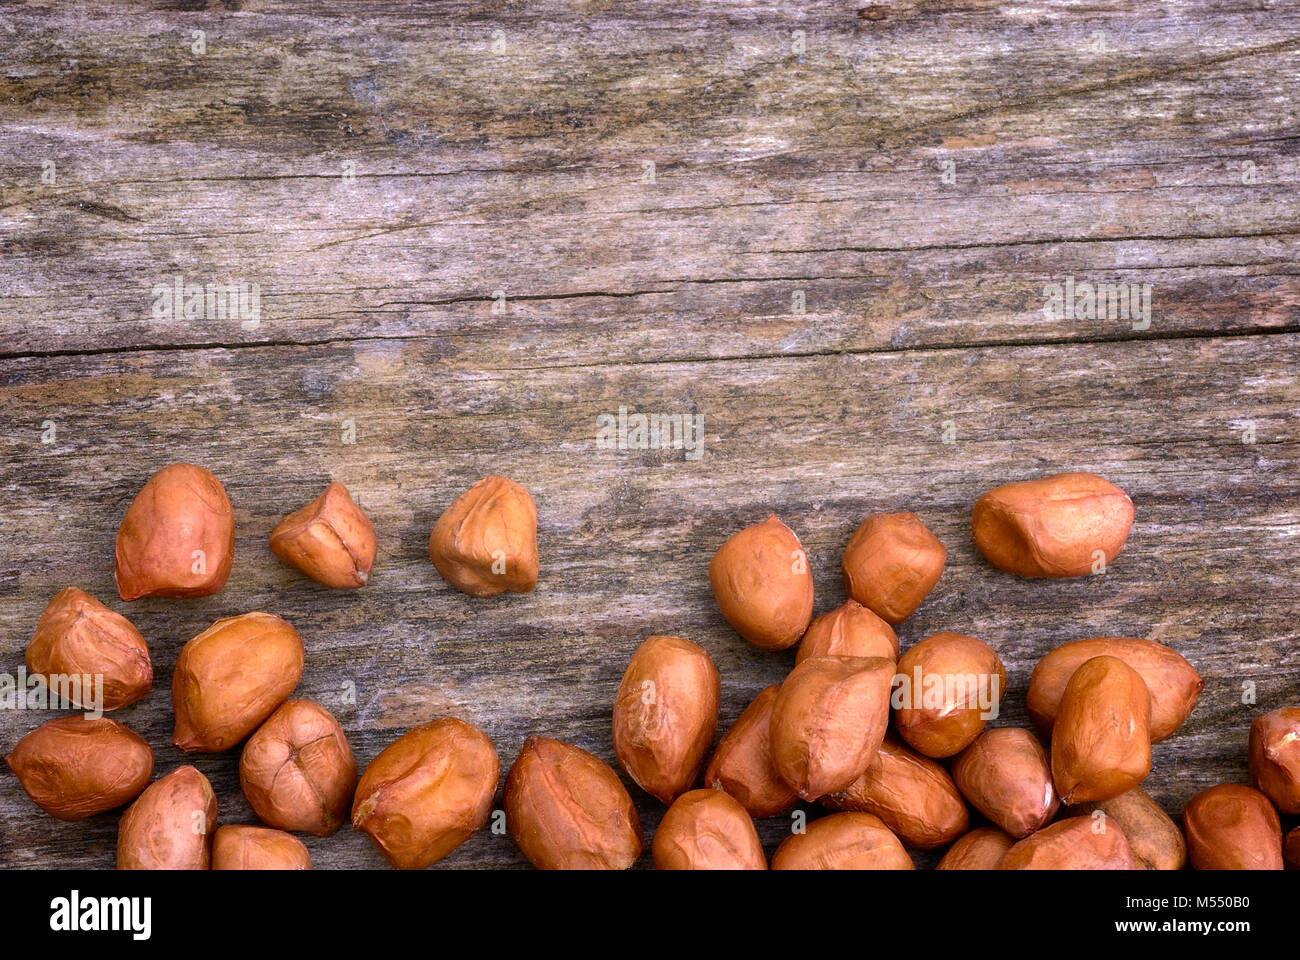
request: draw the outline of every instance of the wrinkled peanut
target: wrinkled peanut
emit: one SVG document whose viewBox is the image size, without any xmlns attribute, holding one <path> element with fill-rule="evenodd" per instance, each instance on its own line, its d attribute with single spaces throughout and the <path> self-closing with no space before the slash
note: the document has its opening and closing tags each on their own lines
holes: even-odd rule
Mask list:
<svg viewBox="0 0 1300 960">
<path fill-rule="evenodd" d="M 296 568 L 318 582 L 333 588 L 353 588 L 363 586 L 367 581 L 377 553 L 377 538 L 372 524 L 353 500 L 344 484 L 332 482 L 315 500 L 284 518 L 270 534 L 269 547 L 280 560 Z"/>
<path fill-rule="evenodd" d="M 845 789 L 822 798 L 820 802 L 832 810 L 870 813 L 878 817 L 908 848 L 931 849 L 950 843 L 969 829 L 969 813 L 963 799 L 946 770 L 936 762 L 912 751 L 891 736 L 887 736 L 867 770 Z"/>
<path fill-rule="evenodd" d="M 653 839 L 652 851 L 655 868 L 665 870 L 767 870 L 767 862 L 752 820 L 743 807 L 733 798 L 719 790 L 701 789 L 684 793 L 674 801 L 662 819 Z"/>
<path fill-rule="evenodd" d="M 1129 844 L 1118 824 L 1093 817 L 1076 817 L 1061 820 L 1030 835 L 1011 846 L 998 868 L 1005 870 L 1132 870 L 1134 863 Z"/>
<path fill-rule="evenodd" d="M 109 711 L 127 706 L 143 698 L 153 686 L 153 672 L 149 650 L 143 637 L 131 622 L 77 588 L 68 587 L 58 593 L 44 610 L 26 651 L 26 663 L 29 673 L 47 678 L 51 675 L 102 677 L 102 710 Z M 69 697 L 75 707 L 88 708 L 86 690 L 74 688 L 69 692 L 80 695 Z"/>
<path fill-rule="evenodd" d="M 613 710 L 613 748 L 622 767 L 639 786 L 666 804 L 695 784 L 713 743 L 717 724 L 720 689 L 720 676 L 706 650 L 680 637 L 650 636 L 634 653 L 622 679 Z"/>
<path fill-rule="evenodd" d="M 814 619 L 809 626 L 797 650 L 796 664 L 812 656 L 880 657 L 897 661 L 899 652 L 898 638 L 891 626 L 870 610 L 852 598 L 839 607 Z"/>
<path fill-rule="evenodd" d="M 511 768 L 504 788 L 507 828 L 528 860 L 539 869 L 598 869 L 621 870 L 629 868 L 643 851 L 643 833 L 637 813 L 626 788 L 609 765 L 578 747 L 549 738 L 529 737 Z"/>
<path fill-rule="evenodd" d="M 811 800 L 845 789 L 867 769 L 881 744 L 889 723 L 889 692 L 894 670 L 894 662 L 881 658 L 813 657 L 796 666 L 782 685 L 772 709 L 770 739 L 773 762 L 779 776 L 805 800 Z"/>
<path fill-rule="evenodd" d="M 939 580 L 946 562 L 946 549 L 914 513 L 887 514 L 878 512 L 868 517 L 853 534 L 846 547 L 842 563 L 845 590 L 855 600 L 872 610 L 887 622 L 895 625 L 910 616 L 917 609 Z"/>
<path fill-rule="evenodd" d="M 137 734 L 116 721 L 106 718 L 67 717 L 49 721 L 24 736 L 6 759 L 30 798 L 46 812 L 60 820 L 77 821 L 120 806 L 134 799 L 148 786 L 153 768 L 153 753 L 147 742 Z"/>
<path fill-rule="evenodd" d="M 1093 473 L 1063 473 L 1035 480 L 1012 483 L 996 488 L 980 497 L 972 511 L 972 530 L 976 546 L 988 561 L 1000 569 L 1024 577 L 1077 577 L 1101 570 L 1113 562 L 1125 545 L 1134 517 L 1133 503 L 1123 490 Z"/>
<path fill-rule="evenodd" d="M 804 832 L 794 834 L 781 843 L 772 858 L 771 870 L 912 870 L 914 864 L 901 843 L 878 817 L 865 813 L 845 812 L 831 814 L 809 823 Z"/>
<path fill-rule="evenodd" d="M 770 739 L 771 715 L 780 687 L 774 684 L 760 692 L 720 740 L 705 772 L 705 786 L 724 791 L 739 801 L 753 818 L 762 818 L 774 816 L 790 808 L 798 798 L 794 790 L 782 780 L 773 763 Z"/>
</svg>

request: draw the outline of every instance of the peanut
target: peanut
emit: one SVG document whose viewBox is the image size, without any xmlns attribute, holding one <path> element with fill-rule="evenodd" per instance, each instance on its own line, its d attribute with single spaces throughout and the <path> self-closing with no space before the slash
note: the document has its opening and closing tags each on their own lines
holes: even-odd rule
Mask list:
<svg viewBox="0 0 1300 960">
<path fill-rule="evenodd" d="M 68 587 L 58 593 L 44 610 L 26 651 L 26 666 L 33 675 L 85 675 L 102 677 L 102 709 L 109 712 L 142 700 L 152 687 L 153 673 L 149 650 L 143 637 L 130 621 L 75 587 Z M 88 704 L 74 701 L 74 706 L 85 709 Z M 80 699 L 86 699 L 83 688 Z"/>
<path fill-rule="evenodd" d="M 280 560 L 296 568 L 318 582 L 333 588 L 357 588 L 367 582 L 377 551 L 377 538 L 372 524 L 353 500 L 344 484 L 332 482 L 315 500 L 284 518 L 270 534 L 269 547 Z"/>
<path fill-rule="evenodd" d="M 780 687 L 774 684 L 760 692 L 720 740 L 706 770 L 704 779 L 707 787 L 724 791 L 739 801 L 752 818 L 761 818 L 774 816 L 790 808 L 798 798 L 796 793 L 779 775 L 772 759 L 770 739 L 771 715 Z"/>
<path fill-rule="evenodd" d="M 1041 733 L 1050 733 L 1063 692 L 1071 676 L 1087 660 L 1104 655 L 1120 658 L 1141 675 L 1151 696 L 1151 742 L 1163 740 L 1176 731 L 1191 713 L 1204 686 L 1204 681 L 1187 661 L 1173 649 L 1153 641 L 1137 638 L 1090 638 L 1064 644 L 1051 651 L 1040 660 L 1033 671 L 1027 696 L 1027 711 Z"/>
<path fill-rule="evenodd" d="M 889 691 L 894 671 L 894 662 L 881 658 L 813 657 L 796 666 L 782 685 L 773 706 L 770 731 L 771 751 L 774 765 L 780 777 L 806 801 L 845 789 L 868 768 L 883 740 L 889 722 Z"/>
<path fill-rule="evenodd" d="M 820 802 L 832 810 L 862 812 L 876 815 L 908 848 L 931 849 L 950 843 L 969 829 L 969 812 L 952 779 L 941 765 L 910 750 L 892 736 L 886 736 L 873 762 L 862 775 L 842 791 L 823 797 Z"/>
<path fill-rule="evenodd" d="M 1183 822 L 1190 862 L 1196 870 L 1280 870 L 1284 868 L 1280 819 L 1268 797 L 1249 787 L 1233 784 L 1220 784 L 1198 793 L 1185 807 Z"/>
<path fill-rule="evenodd" d="M 49 721 L 24 736 L 6 758 L 27 794 L 43 810 L 60 820 L 78 821 L 121 806 L 135 798 L 148 786 L 153 768 L 153 753 L 147 742 L 137 734 L 116 721 L 106 718 L 67 717 Z"/>
<path fill-rule="evenodd" d="M 326 710 L 309 700 L 290 700 L 279 706 L 246 743 L 239 764 L 240 783 L 249 805 L 265 824 L 284 830 L 309 832 L 321 836 L 333 835 L 346 820 L 357 782 L 356 763 L 345 735 L 337 720 Z"/>
<path fill-rule="evenodd" d="M 847 544 L 842 563 L 845 590 L 855 600 L 872 610 L 891 625 L 896 625 L 914 613 L 939 580 L 946 562 L 946 549 L 914 513 L 887 514 L 877 513 L 869 516 L 857 529 Z"/>
<path fill-rule="evenodd" d="M 489 475 L 457 498 L 437 520 L 429 540 L 429 557 L 441 576 L 454 588 L 475 597 L 491 597 L 506 591 L 525 594 L 535 588 L 538 577 L 537 518 L 535 502 L 524 487 L 502 476 Z"/>
<path fill-rule="evenodd" d="M 1016 842 L 1015 838 L 996 828 L 982 827 L 971 831 L 958 839 L 943 856 L 935 869 L 942 870 L 991 870 L 999 867 L 1006 853 Z"/>
<path fill-rule="evenodd" d="M 443 718 L 413 728 L 381 751 L 367 767 L 357 787 L 352 810 L 352 826 L 367 833 L 390 864 L 399 869 L 423 869 L 454 851 L 488 821 L 499 776 L 499 760 L 491 740 L 474 726 L 455 718 Z"/>
<path fill-rule="evenodd" d="M 1024 577 L 1076 577 L 1102 570 L 1116 558 L 1124 546 L 1134 518 L 1133 503 L 1124 491 L 1094 473 L 1063 473 L 1043 478 L 1003 485 L 981 496 L 972 511 L 972 530 L 976 546 L 988 561 L 1000 569 Z"/>
<path fill-rule="evenodd" d="M 665 870 L 766 870 L 767 862 L 752 820 L 741 804 L 725 793 L 710 789 L 688 791 L 678 797 L 667 810 L 654 836 L 652 850 L 655 868 Z"/>
<path fill-rule="evenodd" d="M 212 870 L 308 870 L 312 868 L 310 855 L 304 844 L 297 838 L 283 831 L 264 827 L 227 825 L 219 827 L 214 834 L 211 866 Z"/>
<path fill-rule="evenodd" d="M 233 560 L 234 540 L 233 511 L 222 484 L 211 472 L 190 463 L 171 464 L 151 476 L 128 508 L 117 533 L 115 577 L 121 598 L 128 601 L 147 596 L 172 597 L 200 597 L 220 592 L 228 578 Z"/>
<path fill-rule="evenodd" d="M 771 870 L 912 870 L 915 866 L 903 846 L 878 817 L 865 813 L 845 812 L 832 814 L 809 823 L 804 833 L 795 833 L 780 844 L 772 859 Z"/>
<path fill-rule="evenodd" d="M 643 832 L 632 800 L 616 773 L 603 761 L 580 748 L 549 738 L 529 737 L 511 768 L 505 786 L 506 825 L 518 846 L 533 865 L 541 869 L 599 869 L 622 870 L 631 866 L 643 850 Z"/>
<path fill-rule="evenodd" d="M 619 686 L 613 712 L 613 749 L 623 768 L 638 785 L 664 803 L 670 803 L 695 783 L 705 762 L 716 731 L 720 690 L 720 676 L 706 650 L 680 637 L 651 636 L 634 653 Z"/>
<path fill-rule="evenodd" d="M 761 649 L 782 650 L 794 645 L 809 627 L 814 599 L 813 582 L 806 555 L 796 535 L 772 513 L 767 520 L 739 531 L 721 546 L 710 563 L 709 574 L 713 594 L 724 617 L 741 636 Z"/>
<path fill-rule="evenodd" d="M 954 755 L 970 744 L 997 713 L 1006 682 L 1005 666 L 991 648 L 973 637 L 950 633 L 939 633 L 926 638 L 904 653 L 898 664 L 898 678 L 891 697 L 897 730 L 912 748 L 929 757 L 940 758 Z"/>
<path fill-rule="evenodd" d="M 1140 675 L 1120 659 L 1102 655 L 1086 662 L 1072 675 L 1062 697 L 1053 728 L 1051 762 L 1053 782 L 1064 804 L 1111 799 L 1139 785 L 1151 770 L 1150 723 L 1150 696 Z"/>
<path fill-rule="evenodd" d="M 1249 766 L 1253 782 L 1276 806 L 1281 813 L 1291 815 L 1300 814 L 1300 707 L 1288 707 L 1260 715 L 1252 724 L 1249 740 Z"/>
<path fill-rule="evenodd" d="M 1006 853 L 998 869 L 1006 870 L 1131 870 L 1135 866 L 1127 839 L 1117 824 L 1092 817 L 1074 817 L 1059 821 L 1032 834 L 1014 844 Z"/>
<path fill-rule="evenodd" d="M 190 752 L 220 752 L 244 740 L 290 695 L 300 679 L 304 664 L 304 647 L 300 636 L 285 619 L 262 612 L 252 612 L 220 620 L 185 644 L 178 658 L 172 681 L 172 700 L 176 720 L 173 737 L 174 744 Z"/>
<path fill-rule="evenodd" d="M 1034 735 L 1025 729 L 1006 727 L 986 730 L 953 761 L 952 775 L 960 792 L 976 809 L 1013 838 L 1020 839 L 1049 823 L 1059 807 L 1047 755 Z"/>
<path fill-rule="evenodd" d="M 207 870 L 211 861 L 210 839 L 217 826 L 217 805 L 215 795 L 207 778 L 191 765 L 184 765 L 160 778 L 148 786 L 125 812 L 119 822 L 117 849 L 117 867 L 121 870 Z"/>
<path fill-rule="evenodd" d="M 898 638 L 891 626 L 869 609 L 850 598 L 839 607 L 814 619 L 809 626 L 797 650 L 796 664 L 812 656 L 880 657 L 897 661 L 899 652 Z"/>
</svg>

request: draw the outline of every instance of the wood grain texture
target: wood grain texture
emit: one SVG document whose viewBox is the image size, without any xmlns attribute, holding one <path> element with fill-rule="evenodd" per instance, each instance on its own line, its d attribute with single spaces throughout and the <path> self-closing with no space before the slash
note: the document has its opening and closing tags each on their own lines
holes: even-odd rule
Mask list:
<svg viewBox="0 0 1300 960">
<path fill-rule="evenodd" d="M 931 598 L 899 630 L 904 646 L 944 629 L 989 641 L 1009 668 L 1003 723 L 1020 724 L 1032 664 L 1057 643 L 1092 635 L 1150 636 L 1177 647 L 1208 680 L 1188 725 L 1154 749 L 1156 769 L 1144 786 L 1173 814 L 1202 787 L 1246 779 L 1246 731 L 1256 713 L 1300 701 L 1295 558 L 1300 516 L 1297 108 L 1291 79 L 1300 67 L 1300 10 L 1293 5 L 993 3 L 594 3 L 308 4 L 7 5 L 0 20 L 0 473 L 0 671 L 16 672 L 40 611 L 59 588 L 76 584 L 131 618 L 150 641 L 158 682 L 146 700 L 114 714 L 153 743 L 160 773 L 190 759 L 171 746 L 170 672 L 182 644 L 218 618 L 258 608 L 287 617 L 304 634 L 308 659 L 299 691 L 337 713 L 362 765 L 410 725 L 451 712 L 483 727 L 508 766 L 529 733 L 565 738 L 613 762 L 609 712 L 626 660 L 649 633 L 679 633 L 705 646 L 722 672 L 722 731 L 794 658 L 750 648 L 722 620 L 708 590 L 707 562 L 729 534 L 774 510 L 800 534 L 812 560 L 819 614 L 842 602 L 839 553 L 871 510 L 916 510 L 949 549 L 949 566 Z M 1127 549 L 1106 575 L 1065 582 L 1021 581 L 988 567 L 969 542 L 969 507 L 992 485 L 1067 469 L 1096 470 L 1131 493 L 1138 515 Z M 223 479 L 236 511 L 237 559 L 226 590 L 203 600 L 116 600 L 112 542 L 125 507 L 151 472 L 176 459 L 200 463 Z M 476 601 L 446 587 L 427 560 L 428 530 L 455 496 L 490 471 L 521 481 L 538 501 L 541 578 L 534 594 Z M 376 525 L 381 547 L 371 582 L 359 591 L 327 591 L 274 559 L 266 535 L 333 479 L 345 482 Z M 65 825 L 39 814 L 7 771 L 0 779 L 0 865 L 112 867 L 116 815 Z M 244 279 L 262 290 L 262 321 L 153 320 L 151 288 L 178 273 L 198 284 Z M 1043 285 L 1068 278 L 1152 284 L 1152 324 L 1044 316 Z M 619 409 L 703 415 L 705 452 L 598 450 L 596 418 Z M 237 752 L 196 760 L 216 786 L 222 823 L 255 822 L 238 788 Z M 304 838 L 318 868 L 383 866 L 366 837 Z M 438 867 L 520 866 L 512 840 L 483 831 Z M 48 717 L 0 710 L 3 750 Z M 633 787 L 649 840 L 663 808 Z M 769 853 L 790 828 L 781 816 L 759 824 Z M 207 54 L 189 53 L 193 29 L 206 31 Z"/>
</svg>

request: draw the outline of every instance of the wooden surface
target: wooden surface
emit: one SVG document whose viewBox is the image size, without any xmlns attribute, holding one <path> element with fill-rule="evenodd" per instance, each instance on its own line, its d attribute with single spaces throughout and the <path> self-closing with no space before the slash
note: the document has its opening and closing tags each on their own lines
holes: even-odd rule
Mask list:
<svg viewBox="0 0 1300 960">
<path fill-rule="evenodd" d="M 916 510 L 949 549 L 949 566 L 930 600 L 899 629 L 904 645 L 946 628 L 989 641 L 1009 668 L 1002 723 L 1024 724 L 1023 696 L 1034 661 L 1057 643 L 1092 635 L 1152 636 L 1179 648 L 1208 680 L 1197 710 L 1176 737 L 1157 745 L 1148 789 L 1175 815 L 1198 789 L 1245 778 L 1246 731 L 1254 714 L 1300 700 L 1295 549 L 1300 528 L 1297 98 L 1300 4 L 1185 2 L 611 3 L 535 4 L 123 3 L 0 5 L 0 636 L 1 670 L 14 674 L 41 610 L 59 588 L 76 584 L 130 617 L 149 639 L 158 680 L 148 699 L 115 715 L 151 740 L 160 773 L 192 759 L 216 787 L 222 823 L 254 822 L 237 784 L 237 754 L 192 758 L 171 747 L 170 673 L 181 644 L 219 617 L 260 608 L 288 617 L 305 636 L 308 663 L 298 691 L 337 713 L 362 765 L 410 725 L 451 712 L 484 727 L 508 765 L 529 733 L 568 739 L 611 761 L 610 704 L 629 655 L 648 633 L 678 633 L 704 645 L 722 673 L 722 729 L 794 660 L 747 646 L 720 618 L 707 587 L 707 562 L 728 534 L 775 511 L 799 533 L 812 558 L 819 613 L 843 601 L 838 559 L 851 532 L 869 511 Z M 1022 581 L 988 567 L 969 542 L 969 507 L 992 485 L 1067 469 L 1097 470 L 1132 494 L 1138 516 L 1127 548 L 1107 575 L 1066 582 Z M 119 602 L 112 584 L 114 534 L 128 502 L 153 470 L 178 459 L 204 464 L 224 481 L 237 514 L 237 556 L 227 589 L 204 600 Z M 538 501 L 541 578 L 535 594 L 477 601 L 447 588 L 426 559 L 430 526 L 455 495 L 490 471 L 521 481 Z M 277 562 L 265 544 L 271 527 L 334 479 L 347 484 L 378 528 L 381 556 L 364 590 L 332 593 Z M 0 779 L 0 865 L 112 867 L 117 815 L 64 825 L 39 813 L 7 770 Z M 262 321 L 153 320 L 151 288 L 179 273 L 194 282 L 258 282 Z M 1043 285 L 1067 279 L 1152 284 L 1152 324 L 1045 317 Z M 705 452 L 597 450 L 596 418 L 619 409 L 704 415 Z M 366 837 L 350 832 L 306 841 L 319 868 L 382 866 Z M 440 867 L 514 866 L 523 862 L 510 838 L 481 831 Z M 49 716 L 0 711 L 2 749 Z M 769 852 L 790 828 L 782 816 L 759 824 Z M 633 787 L 649 838 L 663 810 Z M 191 53 L 191 30 L 204 30 L 207 53 Z"/>
</svg>

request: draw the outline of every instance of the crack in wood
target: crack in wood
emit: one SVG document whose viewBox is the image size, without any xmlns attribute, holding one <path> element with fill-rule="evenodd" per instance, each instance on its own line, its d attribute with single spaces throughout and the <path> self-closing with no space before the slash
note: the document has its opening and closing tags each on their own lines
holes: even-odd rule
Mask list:
<svg viewBox="0 0 1300 960">
<path fill-rule="evenodd" d="M 688 356 L 581 363 L 561 363 L 522 367 L 481 367 L 489 372 L 524 372 L 532 370 L 555 370 L 727 362 L 745 362 L 862 355 L 901 355 L 968 350 L 1005 349 L 1133 343 L 1159 343 L 1189 340 L 1233 340 L 1300 333 L 1300 324 L 1274 326 L 1253 326 L 1229 330 L 1183 330 L 1148 336 L 1079 336 L 1055 338 L 1009 339 L 910 346 L 890 346 L 710 356 Z M 342 346 L 353 343 L 401 343 L 453 339 L 461 334 L 413 334 L 340 337 L 319 339 L 157 344 L 82 349 L 0 353 L 0 362 L 38 360 L 50 358 L 140 354 L 164 352 L 219 350 L 236 351 L 323 346 Z"/>
</svg>

